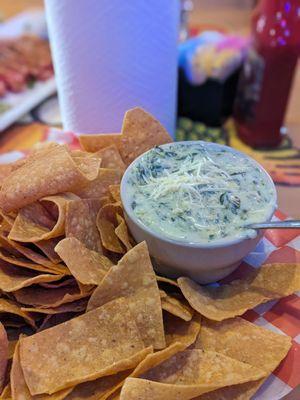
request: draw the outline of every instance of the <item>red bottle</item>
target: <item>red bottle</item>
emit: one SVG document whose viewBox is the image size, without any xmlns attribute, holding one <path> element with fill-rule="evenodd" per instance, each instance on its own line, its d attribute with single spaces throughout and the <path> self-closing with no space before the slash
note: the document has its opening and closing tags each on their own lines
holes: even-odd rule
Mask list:
<svg viewBox="0 0 300 400">
<path fill-rule="evenodd" d="M 239 83 L 234 113 L 238 133 L 241 139 L 252 147 L 274 147 L 281 143 L 282 135 L 281 130 L 294 74 L 300 52 L 300 0 L 261 0 L 253 14 L 252 21 L 252 45 L 243 69 Z"/>
</svg>

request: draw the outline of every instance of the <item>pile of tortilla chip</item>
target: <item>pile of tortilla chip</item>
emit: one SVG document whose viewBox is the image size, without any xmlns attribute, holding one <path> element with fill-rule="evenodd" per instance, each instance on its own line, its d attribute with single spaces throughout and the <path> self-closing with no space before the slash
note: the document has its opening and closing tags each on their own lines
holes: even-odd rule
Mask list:
<svg viewBox="0 0 300 400">
<path fill-rule="evenodd" d="M 184 276 L 176 281 L 155 274 L 145 241 L 136 245 L 125 222 L 120 196 L 119 185 L 124 169 L 139 155 L 154 146 L 169 142 L 171 138 L 157 120 L 140 108 L 126 112 L 121 134 L 85 136 L 80 138 L 82 150 L 70 150 L 67 146 L 49 143 L 33 150 L 27 158 L 1 168 L 0 215 L 0 398 L 18 400 L 42 399 L 57 400 L 131 400 L 250 399 L 264 381 L 285 357 L 291 345 L 290 338 L 261 328 L 239 317 L 248 309 L 267 301 L 289 295 L 300 288 L 300 267 L 296 264 L 280 264 L 266 265 L 245 279 L 221 286 L 202 287 Z"/>
</svg>

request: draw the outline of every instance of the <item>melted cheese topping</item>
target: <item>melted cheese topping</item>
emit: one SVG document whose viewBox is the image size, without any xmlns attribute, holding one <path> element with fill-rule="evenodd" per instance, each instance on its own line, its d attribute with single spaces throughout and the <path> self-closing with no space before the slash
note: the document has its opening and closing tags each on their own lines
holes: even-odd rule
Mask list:
<svg viewBox="0 0 300 400">
<path fill-rule="evenodd" d="M 239 153 L 232 152 L 221 146 L 203 145 L 200 141 L 199 144 L 177 143 L 163 147 L 156 147 L 144 155 L 133 167 L 128 182 L 128 187 L 132 210 L 144 225 L 170 238 L 192 242 L 207 241 L 243 235 L 253 237 L 256 233 L 245 226 L 251 223 L 264 221 L 270 214 L 275 205 L 270 203 L 274 196 L 274 189 L 264 173 L 249 159 Z"/>
</svg>

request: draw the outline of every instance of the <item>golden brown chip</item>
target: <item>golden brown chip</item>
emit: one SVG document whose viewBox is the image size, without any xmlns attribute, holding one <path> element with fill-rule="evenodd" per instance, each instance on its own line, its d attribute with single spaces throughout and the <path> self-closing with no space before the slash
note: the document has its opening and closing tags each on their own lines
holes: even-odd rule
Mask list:
<svg viewBox="0 0 300 400">
<path fill-rule="evenodd" d="M 167 143 L 172 142 L 172 139 L 163 126 L 151 115 L 141 108 L 137 107 L 127 111 L 124 117 L 121 136 L 117 134 L 103 135 L 84 135 L 79 138 L 80 143 L 83 148 L 88 151 L 95 152 L 108 146 L 115 144 L 119 150 L 122 158 L 126 165 L 129 165 L 136 157 L 155 146 Z"/>
<path fill-rule="evenodd" d="M 202 323 L 202 328 L 196 343 L 196 347 L 206 350 L 212 350 L 228 356 L 237 360 L 242 361 L 261 369 L 269 373 L 273 371 L 287 354 L 291 346 L 291 338 L 287 336 L 281 335 L 253 324 L 241 318 L 237 318 L 230 319 L 220 322 L 215 322 L 204 319 Z"/>
<path fill-rule="evenodd" d="M 12 359 L 15 351 L 16 346 L 18 342 L 18 340 L 10 340 L 8 346 L 8 352 L 9 356 L 8 354 L 9 359 Z"/>
<path fill-rule="evenodd" d="M 10 400 L 12 399 L 11 392 L 11 388 L 10 384 L 7 384 L 4 388 L 0 396 L 0 399 L 3 400 Z"/>
<path fill-rule="evenodd" d="M 234 281 L 229 284 L 216 287 L 205 287 L 197 284 L 188 278 L 179 278 L 178 283 L 183 294 L 192 307 L 198 312 L 209 319 L 219 321 L 236 316 L 241 315 L 247 310 L 267 301 L 280 298 L 291 294 L 300 289 L 300 264 L 269 264 L 263 266 L 244 280 Z"/>
<path fill-rule="evenodd" d="M 100 150 L 96 153 L 93 154 L 93 156 L 98 156 L 101 160 L 101 168 L 117 169 L 121 171 L 124 171 L 126 167 L 117 147 L 115 144 L 114 144 Z"/>
<path fill-rule="evenodd" d="M 72 158 L 74 162 L 80 170 L 88 179 L 88 180 L 87 184 L 95 179 L 96 179 L 98 170 L 99 170 L 101 163 L 101 159 L 93 157 L 89 157 L 83 156 L 85 157 L 78 157 Z"/>
<path fill-rule="evenodd" d="M 55 308 L 67 303 L 70 303 L 77 300 L 88 297 L 90 294 L 90 292 L 83 293 L 79 289 L 77 285 L 75 286 L 66 286 L 54 288 L 34 287 L 28 287 L 14 292 L 14 296 L 19 303 L 41 308 Z"/>
<path fill-rule="evenodd" d="M 54 249 L 55 247 L 62 238 L 63 237 L 56 237 L 58 238 L 54 238 L 37 242 L 34 245 L 40 249 L 52 263 L 57 264 L 61 262 L 62 261 Z"/>
<path fill-rule="evenodd" d="M 174 317 L 170 317 L 165 320 L 166 328 L 166 337 L 167 347 L 164 349 L 148 355 L 142 362 L 138 365 L 130 376 L 133 377 L 138 377 L 145 373 L 149 370 L 159 365 L 170 358 L 177 353 L 182 351 L 194 343 L 199 333 L 200 328 L 200 324 L 196 321 L 184 322 Z"/>
<path fill-rule="evenodd" d="M 10 314 L 18 316 L 24 319 L 27 323 L 33 327 L 35 327 L 35 322 L 33 318 L 27 313 L 21 310 L 20 306 L 9 300 L 2 298 L 0 298 L 0 314 Z"/>
<path fill-rule="evenodd" d="M 166 344 L 169 346 L 174 343 L 179 342 L 184 346 L 183 350 L 193 344 L 196 340 L 200 330 L 201 324 L 201 317 L 198 315 L 194 316 L 192 320 L 187 322 L 183 320 L 168 313 L 164 313 L 164 324 L 165 330 Z"/>
<path fill-rule="evenodd" d="M 65 389 L 61 391 L 55 393 L 51 395 L 45 394 L 44 395 L 32 396 L 27 386 L 21 366 L 20 361 L 19 348 L 19 344 L 18 342 L 14 353 L 12 367 L 10 376 L 11 380 L 11 386 L 12 398 L 15 400 L 61 400 L 65 398 L 72 390 L 72 388 Z"/>
<path fill-rule="evenodd" d="M 9 344 L 5 328 L 4 327 L 0 321 L 0 394 L 2 391 L 4 386 L 6 371 L 8 360 L 9 354 L 8 350 Z"/>
<path fill-rule="evenodd" d="M 21 307 L 21 310 L 25 312 L 33 313 L 37 313 L 53 315 L 58 314 L 70 312 L 72 312 L 76 313 L 85 311 L 87 306 L 87 299 L 83 298 L 85 299 L 80 299 L 69 303 L 63 304 L 57 307 L 49 307 L 45 308 L 33 307 Z"/>
<path fill-rule="evenodd" d="M 28 159 L 23 165 L 12 173 L 3 183 L 0 194 L 0 205 L 4 212 L 9 212 L 23 207 L 43 197 L 62 192 L 71 192 L 75 189 L 87 185 L 89 181 L 95 179 L 98 173 L 99 165 L 92 169 L 86 174 L 75 164 L 69 153 L 64 146 L 57 145 L 36 152 L 33 158 Z"/>
<path fill-rule="evenodd" d="M 83 382 L 94 380 L 103 376 L 112 374 L 135 367 L 146 355 L 152 349 L 146 349 L 138 329 L 133 320 L 125 299 L 118 299 L 81 316 L 21 340 L 20 345 L 20 359 L 25 379 L 32 395 L 44 393 L 52 394 L 59 390 L 76 385 Z M 49 356 L 49 349 L 52 350 Z"/>
<path fill-rule="evenodd" d="M 104 400 L 108 398 L 124 381 L 130 374 L 131 370 L 126 370 L 110 376 L 106 376 L 93 381 L 83 383 L 75 387 L 71 393 L 67 396 L 66 400 Z"/>
<path fill-rule="evenodd" d="M 178 288 L 179 287 L 177 282 L 175 282 L 177 281 L 169 278 L 168 278 L 157 275 L 156 274 L 157 281 L 160 282 L 169 284 Z"/>
<path fill-rule="evenodd" d="M 111 268 L 101 283 L 96 289 L 92 295 L 87 307 L 88 311 L 107 303 L 112 300 L 121 297 L 126 297 L 132 313 L 146 346 L 152 345 L 156 349 L 165 348 L 165 341 L 161 305 L 159 292 L 155 276 L 151 262 L 146 243 L 142 242 L 129 251 L 119 262 L 116 266 L 111 267 Z"/>
<path fill-rule="evenodd" d="M 126 112 L 123 120 L 120 150 L 121 156 L 127 166 L 140 155 L 154 147 L 163 144 L 172 142 L 172 139 L 164 127 L 160 123 L 158 120 L 141 108 L 136 107 Z"/>
<path fill-rule="evenodd" d="M 57 274 L 58 272 L 50 270 L 50 269 L 41 265 L 39 265 L 27 259 L 20 254 L 20 256 L 16 256 L 16 255 L 10 253 L 7 249 L 3 248 L 0 247 L 0 259 L 5 261 L 8 263 L 25 268 L 41 272 Z"/>
<path fill-rule="evenodd" d="M 264 378 L 259 380 L 231 386 L 228 386 L 202 395 L 193 399 L 194 400 L 247 400 L 252 399 L 253 394 L 254 395 L 265 380 Z"/>
<path fill-rule="evenodd" d="M 115 229 L 115 234 L 126 248 L 127 252 L 128 251 L 132 248 L 132 246 L 131 242 L 133 242 L 133 239 L 130 237 L 127 226 L 123 217 L 118 214 L 116 216 L 118 224 L 118 225 Z"/>
<path fill-rule="evenodd" d="M 74 190 L 77 195 L 84 199 L 100 198 L 108 194 L 108 190 L 110 185 L 114 185 L 120 183 L 122 174 L 120 170 L 114 169 L 100 168 L 98 172 L 97 178 L 87 184 L 85 187 Z"/>
<path fill-rule="evenodd" d="M 113 264 L 108 258 L 84 246 L 84 244 L 74 237 L 70 237 L 62 240 L 56 247 L 55 250 L 66 264 L 74 277 L 83 284 L 88 285 L 90 284 L 99 285 L 107 272 Z"/>
<path fill-rule="evenodd" d="M 161 300 L 162 309 L 186 321 L 190 321 L 192 319 L 194 312 L 194 310 L 187 304 L 173 296 L 168 295 L 167 293 L 162 290 L 160 290 Z"/>
<path fill-rule="evenodd" d="M 170 358 L 177 353 L 184 350 L 195 342 L 200 329 L 200 323 L 197 321 L 184 322 L 176 317 L 171 316 L 164 318 L 167 347 L 164 349 L 147 355 L 135 369 L 131 372 L 130 377 L 138 377 Z M 124 384 L 121 382 L 109 393 L 111 394 L 117 392 L 119 388 Z"/>
<path fill-rule="evenodd" d="M 117 133 L 110 133 L 106 134 L 101 134 L 83 135 L 79 137 L 79 141 L 82 148 L 87 151 L 93 153 L 95 153 L 104 148 L 105 148 L 116 145 L 119 150 L 120 144 L 121 134 Z"/>
<path fill-rule="evenodd" d="M 112 198 L 115 202 L 121 203 L 120 186 L 121 185 L 110 185 L 109 188 L 109 192 Z"/>
<path fill-rule="evenodd" d="M 288 352 L 291 345 L 291 339 L 286 336 L 277 334 L 273 332 L 255 325 L 241 318 L 238 317 L 220 322 L 215 322 L 204 319 L 199 337 L 196 342 L 195 347 L 219 352 L 230 357 L 254 366 L 260 368 L 268 374 L 275 369 Z M 218 400 L 221 398 L 225 400 L 243 400 L 250 399 L 265 380 L 260 378 L 260 380 L 230 387 L 223 388 L 199 397 L 199 400 Z"/>
<path fill-rule="evenodd" d="M 38 274 L 34 271 L 26 270 L 10 264 L 0 259 L 0 289 L 6 292 L 12 292 L 22 288 L 43 282 L 52 282 L 61 279 L 64 275 L 42 274 Z"/>
<path fill-rule="evenodd" d="M 68 203 L 67 206 L 66 221 L 65 225 L 66 237 L 75 237 L 81 242 L 89 249 L 102 253 L 102 249 L 99 232 L 96 226 L 96 217 L 98 213 L 100 206 L 100 201 L 97 199 L 92 199 L 88 200 L 86 199 L 84 200 L 75 200 Z"/>
<path fill-rule="evenodd" d="M 4 229 L 7 228 L 9 231 L 11 227 L 12 226 L 17 215 L 17 213 L 16 212 L 12 212 L 8 213 L 3 212 L 3 210 L 0 210 L 0 215 L 3 219 L 2 223 L 1 224 L 1 231 L 3 228 L 4 222 L 5 224 L 6 225 Z"/>
<path fill-rule="evenodd" d="M 99 230 L 103 247 L 110 251 L 121 254 L 125 254 L 125 249 L 122 245 L 115 231 L 118 224 L 117 215 L 122 215 L 123 211 L 121 205 L 118 203 L 110 203 L 104 205 L 99 211 L 96 222 L 98 230 Z"/>
<path fill-rule="evenodd" d="M 71 193 L 65 193 L 65 194 L 49 196 L 42 199 L 34 203 L 28 205 L 20 209 L 8 236 L 9 239 L 24 242 L 35 242 L 54 238 L 64 234 L 66 205 L 71 200 L 78 198 L 78 197 Z M 55 207 L 55 216 L 50 213 L 47 208 L 52 205 Z"/>
<path fill-rule="evenodd" d="M 236 384 L 257 380 L 264 376 L 264 372 L 252 366 L 211 351 L 187 350 L 182 352 L 174 354 L 174 356 L 143 374 L 141 378 L 127 378 L 121 392 L 120 400 L 135 400 L 142 399 L 163 400 L 167 398 L 173 399 L 188 400 L 207 392 L 226 386 Z"/>
<path fill-rule="evenodd" d="M 15 265 L 26 267 L 37 270 L 37 268 L 32 268 L 33 265 L 42 266 L 47 267 L 50 273 L 57 274 L 61 274 L 70 275 L 70 273 L 64 265 L 60 264 L 55 264 L 48 259 L 42 255 L 31 249 L 21 245 L 21 244 L 10 240 L 2 233 L 0 233 L 0 243 L 1 247 L 8 251 L 14 258 L 13 260 L 5 260 L 10 262 Z"/>
<path fill-rule="evenodd" d="M 70 153 L 73 159 L 78 157 L 81 158 L 85 157 L 89 157 L 93 156 L 93 154 L 82 150 L 77 149 L 75 150 L 71 150 Z"/>
</svg>

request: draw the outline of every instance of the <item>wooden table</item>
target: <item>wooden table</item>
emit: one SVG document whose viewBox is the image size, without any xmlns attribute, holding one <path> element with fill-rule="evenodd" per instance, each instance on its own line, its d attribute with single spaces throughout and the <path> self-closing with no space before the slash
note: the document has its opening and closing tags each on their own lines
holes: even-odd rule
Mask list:
<svg viewBox="0 0 300 400">
<path fill-rule="evenodd" d="M 220 27 L 226 30 L 246 33 L 249 31 L 251 10 L 249 6 L 252 0 L 194 0 L 194 9 L 191 15 L 190 23 L 194 26 L 206 26 L 210 28 Z M 291 96 L 286 120 L 289 133 L 292 138 L 295 145 L 300 148 L 300 68 L 298 68 Z M 300 210 L 298 206 L 300 202 L 300 187 L 278 186 L 279 206 L 282 211 L 291 216 L 300 218 Z M 39 6 L 43 6 L 42 0 L 0 0 L 0 17 L 7 18 L 27 8 Z M 21 135 L 16 127 L 15 130 L 4 133 L 0 139 L 0 149 L 12 150 L 12 146 L 16 146 Z M 31 142 L 30 138 L 27 139 L 29 145 Z M 8 139 L 10 144 L 7 146 Z"/>
</svg>

